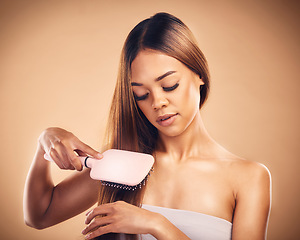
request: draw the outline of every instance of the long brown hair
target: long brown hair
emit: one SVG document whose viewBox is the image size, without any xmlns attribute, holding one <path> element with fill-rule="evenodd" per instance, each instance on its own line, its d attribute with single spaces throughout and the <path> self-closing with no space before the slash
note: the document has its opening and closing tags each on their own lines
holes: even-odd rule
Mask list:
<svg viewBox="0 0 300 240">
<path fill-rule="evenodd" d="M 153 154 L 158 136 L 158 131 L 147 119 L 137 105 L 133 95 L 130 82 L 131 72 L 131 64 L 141 50 L 149 49 L 161 52 L 178 60 L 184 64 L 201 78 L 204 83 L 200 88 L 200 108 L 202 107 L 207 98 L 209 90 L 209 73 L 207 63 L 203 54 L 197 45 L 192 33 L 186 25 L 179 19 L 174 16 L 167 13 L 158 13 L 153 16 L 142 21 L 134 27 L 127 37 L 122 50 L 117 81 L 110 110 L 106 132 L 105 144 L 107 148 L 121 149 Z M 140 207 L 142 202 L 145 186 L 134 191 L 128 191 L 114 188 L 107 186 L 101 186 L 99 194 L 99 205 L 120 200 L 127 202 Z M 120 234 L 107 234 L 96 239 L 120 239 Z M 126 234 L 126 240 L 138 239 L 138 235 Z"/>
</svg>

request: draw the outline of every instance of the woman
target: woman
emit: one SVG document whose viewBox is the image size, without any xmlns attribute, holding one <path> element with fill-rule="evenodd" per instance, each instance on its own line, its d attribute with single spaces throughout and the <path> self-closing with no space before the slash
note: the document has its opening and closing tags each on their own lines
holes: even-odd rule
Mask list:
<svg viewBox="0 0 300 240">
<path fill-rule="evenodd" d="M 203 105 L 209 93 L 209 74 L 207 64 L 204 56 L 198 47 L 191 32 L 177 17 L 164 13 L 159 13 L 141 22 L 131 31 L 125 42 L 122 52 L 119 73 L 111 107 L 107 130 L 106 148 L 114 148 L 149 153 L 155 157 L 154 171 L 144 188 L 131 192 L 100 185 L 89 177 L 89 170 L 83 170 L 77 155 L 89 155 L 101 159 L 101 154 L 82 142 L 71 133 L 59 128 L 47 128 L 39 138 L 37 151 L 26 181 L 24 200 L 24 218 L 28 225 L 39 229 L 51 226 L 74 216 L 92 206 L 97 200 L 99 192 L 98 206 L 87 213 L 86 226 L 83 232 L 88 240 L 98 236 L 98 239 L 136 239 L 140 235 L 147 239 L 265 239 L 270 206 L 270 175 L 268 170 L 260 164 L 242 159 L 227 151 L 210 137 L 203 124 L 199 110 Z M 50 174 L 49 164 L 42 156 L 47 152 L 61 169 L 69 169 L 81 171 L 54 186 Z"/>
</svg>

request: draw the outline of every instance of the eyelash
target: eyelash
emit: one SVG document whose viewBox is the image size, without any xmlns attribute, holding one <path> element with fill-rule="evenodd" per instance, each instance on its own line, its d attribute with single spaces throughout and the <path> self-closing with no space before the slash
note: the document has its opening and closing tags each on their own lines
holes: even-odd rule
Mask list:
<svg viewBox="0 0 300 240">
<path fill-rule="evenodd" d="M 136 101 L 138 101 L 145 100 L 149 94 L 150 93 L 148 93 L 144 95 L 140 97 L 139 97 L 134 94 L 134 97 Z"/>
<path fill-rule="evenodd" d="M 175 90 L 179 85 L 179 83 L 177 83 L 171 87 L 163 87 L 163 89 L 165 92 L 169 92 Z M 136 101 L 139 101 L 144 100 L 148 97 L 149 93 L 147 93 L 144 95 L 139 97 L 134 94 L 134 97 Z"/>
<path fill-rule="evenodd" d="M 163 90 L 167 92 L 175 90 L 179 85 L 179 83 L 177 83 L 171 87 L 163 87 Z"/>
</svg>

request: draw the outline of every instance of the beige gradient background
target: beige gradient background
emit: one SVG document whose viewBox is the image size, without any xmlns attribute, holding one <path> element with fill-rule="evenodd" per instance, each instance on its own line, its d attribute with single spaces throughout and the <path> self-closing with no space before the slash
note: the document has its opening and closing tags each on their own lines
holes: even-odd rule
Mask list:
<svg viewBox="0 0 300 240">
<path fill-rule="evenodd" d="M 124 41 L 129 31 L 140 21 L 159 11 L 167 11 L 181 18 L 193 31 L 201 48 L 208 59 L 212 77 L 212 89 L 210 97 L 202 113 L 206 126 L 213 137 L 232 152 L 245 158 L 265 164 L 273 175 L 273 203 L 269 226 L 268 240 L 293 240 L 299 238 L 300 233 L 299 226 L 299 166 L 300 147 L 299 116 L 300 91 L 299 66 L 300 55 L 299 42 L 299 4 L 295 1 L 194 1 L 190 0 L 178 1 L 139 0 L 133 1 L 115 1 L 87 0 L 78 1 L 0 0 L 0 96 L 1 118 L 0 134 L 1 158 L 0 178 L 1 182 L 0 227 L 0 239 L 82 239 L 80 232 L 84 227 L 84 214 L 80 215 L 63 223 L 45 230 L 34 230 L 24 225 L 22 209 L 22 201 L 24 182 L 35 151 L 38 135 L 48 126 L 60 126 L 71 131 L 82 140 L 96 149 L 100 148 L 107 115 L 116 77 L 120 52 Z M 52 171 L 56 182 L 71 173 L 52 166 Z"/>
</svg>

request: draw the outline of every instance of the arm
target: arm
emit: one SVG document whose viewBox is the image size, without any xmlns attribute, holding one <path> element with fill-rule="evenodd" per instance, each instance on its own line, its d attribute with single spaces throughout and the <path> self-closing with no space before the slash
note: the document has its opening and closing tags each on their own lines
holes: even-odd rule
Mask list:
<svg viewBox="0 0 300 240">
<path fill-rule="evenodd" d="M 269 172 L 266 167 L 260 164 L 251 162 L 247 162 L 240 170 L 241 175 L 238 181 L 238 190 L 236 194 L 236 204 L 233 221 L 232 239 L 235 240 L 262 240 L 266 239 L 267 227 L 271 203 L 271 177 Z"/>
<path fill-rule="evenodd" d="M 159 240 L 190 240 L 187 236 L 172 224 L 170 221 L 160 214 L 149 211 L 132 205 L 122 201 L 112 203 L 104 204 L 95 208 L 87 213 L 86 223 L 88 226 L 81 232 L 86 235 L 85 239 L 91 239 L 107 233 L 117 233 L 140 234 L 150 234 Z M 103 217 L 96 217 L 100 215 L 106 215 Z"/>
<path fill-rule="evenodd" d="M 54 129 L 53 128 L 45 131 L 40 137 L 37 150 L 26 180 L 23 199 L 24 219 L 26 224 L 32 227 L 40 229 L 45 228 L 63 221 L 78 214 L 94 204 L 97 200 L 98 183 L 90 178 L 88 169 L 74 174 L 60 183 L 55 187 L 53 183 L 50 172 L 50 163 L 44 159 L 44 153 L 47 151 L 59 167 L 65 169 L 76 169 L 81 170 L 82 167 L 73 149 L 80 149 L 80 152 L 89 154 L 99 158 L 97 154 L 99 153 L 82 143 L 72 134 L 61 129 Z M 57 141 L 49 140 L 54 136 Z M 86 197 L 82 198 L 83 194 Z M 62 133 L 66 134 L 65 137 Z"/>
<path fill-rule="evenodd" d="M 156 239 L 161 240 L 190 240 L 190 238 L 188 237 L 180 230 L 175 226 L 166 218 L 160 214 L 156 213 L 154 213 L 158 215 L 156 216 L 157 220 L 155 224 L 153 225 L 152 230 L 149 231 L 149 233 L 153 235 Z"/>
</svg>

